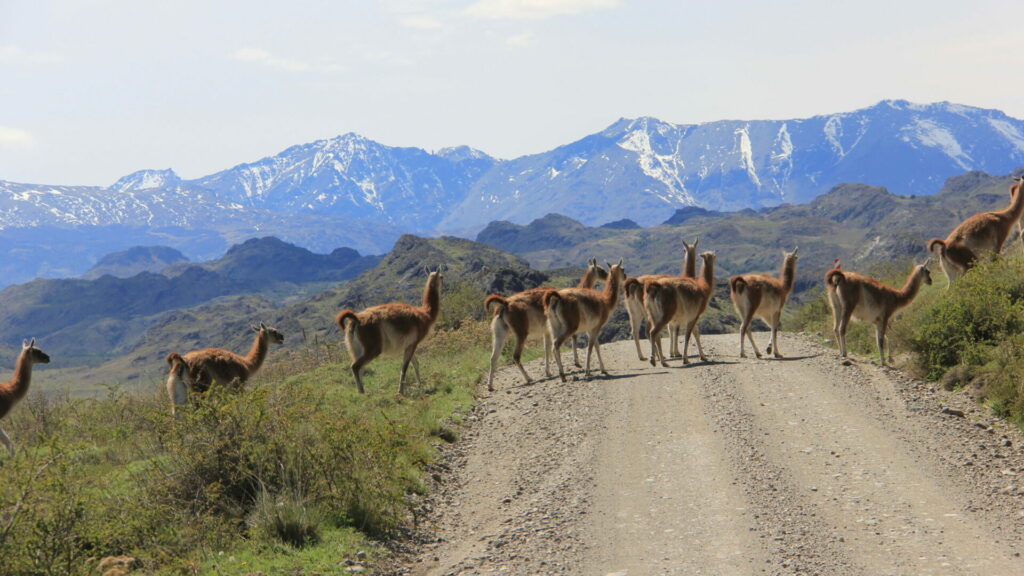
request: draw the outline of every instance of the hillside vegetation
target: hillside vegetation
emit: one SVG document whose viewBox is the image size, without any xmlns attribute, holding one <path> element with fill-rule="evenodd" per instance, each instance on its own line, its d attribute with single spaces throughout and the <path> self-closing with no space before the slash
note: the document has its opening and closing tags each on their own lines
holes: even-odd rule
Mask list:
<svg viewBox="0 0 1024 576">
<path fill-rule="evenodd" d="M 414 527 L 426 471 L 436 457 L 436 444 L 455 440 L 462 413 L 471 405 L 481 366 L 486 364 L 486 326 L 468 321 L 457 331 L 439 331 L 420 350 L 424 385 L 412 385 L 409 399 L 396 401 L 398 361 L 380 360 L 366 371 L 368 395 L 359 395 L 338 346 L 306 347 L 272 363 L 239 394 L 212 391 L 178 420 L 171 418 L 165 397 L 132 394 L 113 388 L 105 397 L 87 400 L 32 394 L 4 424 L 21 451 L 15 459 L 0 457 L 0 554 L 4 575 L 95 574 L 99 558 L 124 554 L 135 558 L 142 573 L 171 574 L 222 573 L 343 574 L 349 562 L 373 563 L 385 555 L 384 542 Z"/>
</svg>

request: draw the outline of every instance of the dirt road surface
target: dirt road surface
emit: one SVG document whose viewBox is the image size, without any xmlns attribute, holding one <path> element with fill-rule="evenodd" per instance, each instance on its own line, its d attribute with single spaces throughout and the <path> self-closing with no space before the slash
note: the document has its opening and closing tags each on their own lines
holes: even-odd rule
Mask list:
<svg viewBox="0 0 1024 576">
<path fill-rule="evenodd" d="M 653 575 L 1024 575 L 1024 439 L 1016 429 L 991 417 L 965 397 L 860 360 L 844 367 L 835 352 L 794 334 L 782 334 L 783 360 L 740 359 L 735 335 L 704 337 L 711 362 L 655 368 L 637 359 L 631 341 L 603 347 L 610 376 L 561 383 L 556 377 L 524 385 L 514 370 L 502 370 L 494 391 L 481 399 L 462 438 L 450 451 L 433 498 L 426 505 L 425 542 L 400 573 L 421 576 L 500 574 L 630 576 Z M 543 376 L 542 362 L 527 365 L 532 375 Z"/>
</svg>

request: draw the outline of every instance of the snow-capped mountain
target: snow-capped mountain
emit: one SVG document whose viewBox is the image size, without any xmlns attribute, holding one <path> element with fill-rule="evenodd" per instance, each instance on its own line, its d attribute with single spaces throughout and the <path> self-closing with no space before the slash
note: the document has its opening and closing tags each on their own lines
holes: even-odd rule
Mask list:
<svg viewBox="0 0 1024 576">
<path fill-rule="evenodd" d="M 598 133 L 546 153 L 499 163 L 474 185 L 465 202 L 442 222 L 442 227 L 458 228 L 500 218 L 523 224 L 554 210 L 593 226 L 626 217 L 645 225 L 662 222 L 678 206 L 695 205 L 720 211 L 807 202 L 843 181 L 885 186 L 899 194 L 931 194 L 938 190 L 947 177 L 974 169 L 1002 175 L 1024 164 L 1024 123 L 1001 112 L 946 103 L 919 105 L 901 101 L 884 101 L 874 106 L 853 112 L 793 120 L 767 121 L 720 121 L 694 125 L 677 125 L 651 118 L 622 119 Z"/>
<path fill-rule="evenodd" d="M 1001 174 L 1024 164 L 1024 122 L 997 111 L 945 103 L 919 105 L 901 101 L 884 101 L 859 111 L 801 119 L 769 121 L 722 121 L 691 125 L 673 124 L 652 118 L 622 119 L 599 132 L 550 151 L 503 161 L 466 146 L 431 152 L 416 148 L 388 147 L 353 133 L 292 147 L 276 155 L 193 180 L 183 180 L 171 170 L 143 170 L 121 178 L 110 187 L 41 186 L 0 181 L 0 228 L 35 226 L 171 226 L 234 231 L 233 242 L 241 229 L 259 229 L 273 221 L 279 227 L 301 228 L 308 239 L 330 228 L 335 239 L 359 221 L 399 231 L 444 232 L 472 230 L 498 218 L 521 223 L 557 211 L 592 226 L 628 217 L 644 226 L 662 222 L 681 206 L 695 205 L 719 211 L 805 202 L 843 182 L 862 182 L 905 194 L 929 194 L 938 190 L 947 177 L 972 169 Z M 363 236 L 360 251 L 387 251 L 369 249 Z M 288 240 L 305 245 L 300 238 L 284 236 Z"/>
</svg>

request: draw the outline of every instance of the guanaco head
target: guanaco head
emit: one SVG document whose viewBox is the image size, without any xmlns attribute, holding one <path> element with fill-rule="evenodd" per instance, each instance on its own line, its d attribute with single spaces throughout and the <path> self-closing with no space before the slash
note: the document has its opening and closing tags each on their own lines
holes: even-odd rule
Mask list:
<svg viewBox="0 0 1024 576">
<path fill-rule="evenodd" d="M 623 265 L 623 259 L 620 258 L 620 262 L 617 264 L 606 263 L 608 267 L 608 277 L 620 283 L 624 283 L 626 279 L 626 274 Z"/>
<path fill-rule="evenodd" d="M 588 262 L 585 276 L 591 285 L 597 281 L 606 281 L 608 277 L 608 272 L 598 264 L 596 258 L 591 258 Z"/>
<path fill-rule="evenodd" d="M 50 362 L 50 357 L 38 348 L 35 347 L 35 338 L 32 338 L 31 341 L 27 341 L 23 340 L 23 353 L 28 354 L 30 362 L 34 364 L 37 363 L 41 363 L 45 364 Z"/>
<path fill-rule="evenodd" d="M 685 240 L 682 241 L 684 248 L 686 254 L 693 256 L 696 254 L 696 250 L 699 243 L 699 236 L 697 236 L 692 244 L 688 244 Z"/>
<path fill-rule="evenodd" d="M 798 253 L 799 247 L 797 246 L 790 252 L 786 252 L 783 250 L 784 257 L 784 261 L 787 263 L 791 261 L 795 263 L 798 259 Z M 838 264 L 838 258 L 837 261 Z"/>
<path fill-rule="evenodd" d="M 925 261 L 915 267 L 915 275 L 919 276 L 925 284 L 930 285 L 932 284 L 932 280 L 930 272 L 927 267 L 932 263 L 932 258 L 928 257 Z"/>
<path fill-rule="evenodd" d="M 250 326 L 253 331 L 264 334 L 268 339 L 270 343 L 277 344 L 282 344 L 284 341 L 284 335 L 273 327 L 266 326 L 262 321 L 258 326 L 254 325 Z"/>
</svg>

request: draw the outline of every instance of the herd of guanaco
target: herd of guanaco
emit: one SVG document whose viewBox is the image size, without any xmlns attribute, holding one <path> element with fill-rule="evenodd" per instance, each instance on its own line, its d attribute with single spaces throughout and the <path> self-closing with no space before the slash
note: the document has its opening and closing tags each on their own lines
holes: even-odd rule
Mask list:
<svg viewBox="0 0 1024 576">
<path fill-rule="evenodd" d="M 484 310 L 491 315 L 492 349 L 487 389 L 491 391 L 499 357 L 509 334 L 515 338 L 513 360 L 527 382 L 531 380 L 520 360 L 527 337 L 539 333 L 544 339 L 546 376 L 551 377 L 549 358 L 554 356 L 562 382 L 567 381 L 559 348 L 572 337 L 575 366 L 580 366 L 575 339 L 582 332 L 588 336 L 585 377 L 589 379 L 592 354 L 596 351 L 601 374 L 608 374 L 601 353 L 599 334 L 623 295 L 639 360 L 667 365 L 660 338 L 666 327 L 671 340 L 669 355 L 689 363 L 689 342 L 692 336 L 701 359 L 706 361 L 697 324 L 713 295 L 715 253 L 701 252 L 702 268 L 699 277 L 696 272 L 698 239 L 691 244 L 685 242 L 680 276 L 656 275 L 626 276 L 622 260 L 603 269 L 593 258 L 576 288 L 539 287 L 509 296 L 489 295 L 484 301 Z M 913 268 L 899 290 L 870 277 L 841 269 L 838 259 L 825 276 L 825 289 L 833 317 L 833 328 L 841 356 L 847 357 L 846 334 L 851 317 L 874 324 L 880 363 L 885 366 L 885 337 L 891 317 L 914 299 L 923 284 L 932 284 L 928 264 L 936 258 L 951 284 L 982 258 L 999 253 L 1024 214 L 1024 175 L 1010 186 L 1010 204 L 1002 210 L 975 214 L 962 222 L 944 239 L 933 238 L 926 244 L 930 257 Z M 417 382 L 421 382 L 416 351 L 439 317 L 443 269 L 427 270 L 421 307 L 400 303 L 381 304 L 358 312 L 343 310 L 335 316 L 352 360 L 351 368 L 359 393 L 363 393 L 362 369 L 377 356 L 402 355 L 398 392 L 404 395 L 407 367 L 412 364 Z M 264 364 L 270 344 L 283 344 L 284 336 L 277 330 L 262 323 L 251 328 L 257 334 L 246 357 L 217 347 L 166 355 L 169 371 L 166 386 L 172 412 L 187 402 L 190 393 L 206 391 L 214 382 L 239 389 Z M 740 322 L 740 357 L 746 357 L 745 341 L 749 341 L 758 358 L 762 357 L 750 331 L 754 317 L 762 318 L 772 330 L 767 352 L 781 359 L 778 336 L 782 312 L 794 285 L 798 258 L 796 249 L 785 254 L 779 278 L 763 274 L 744 274 L 729 278 L 730 297 Z M 49 356 L 35 346 L 35 340 L 24 342 L 11 380 L 0 385 L 0 419 L 28 392 L 33 364 L 50 362 Z M 646 323 L 651 356 L 645 358 L 640 341 L 642 323 Z M 13 457 L 14 445 L 1 427 L 0 439 Z M 685 339 L 681 354 L 677 346 L 680 333 Z M 605 283 L 601 291 L 593 289 L 599 280 Z"/>
</svg>

